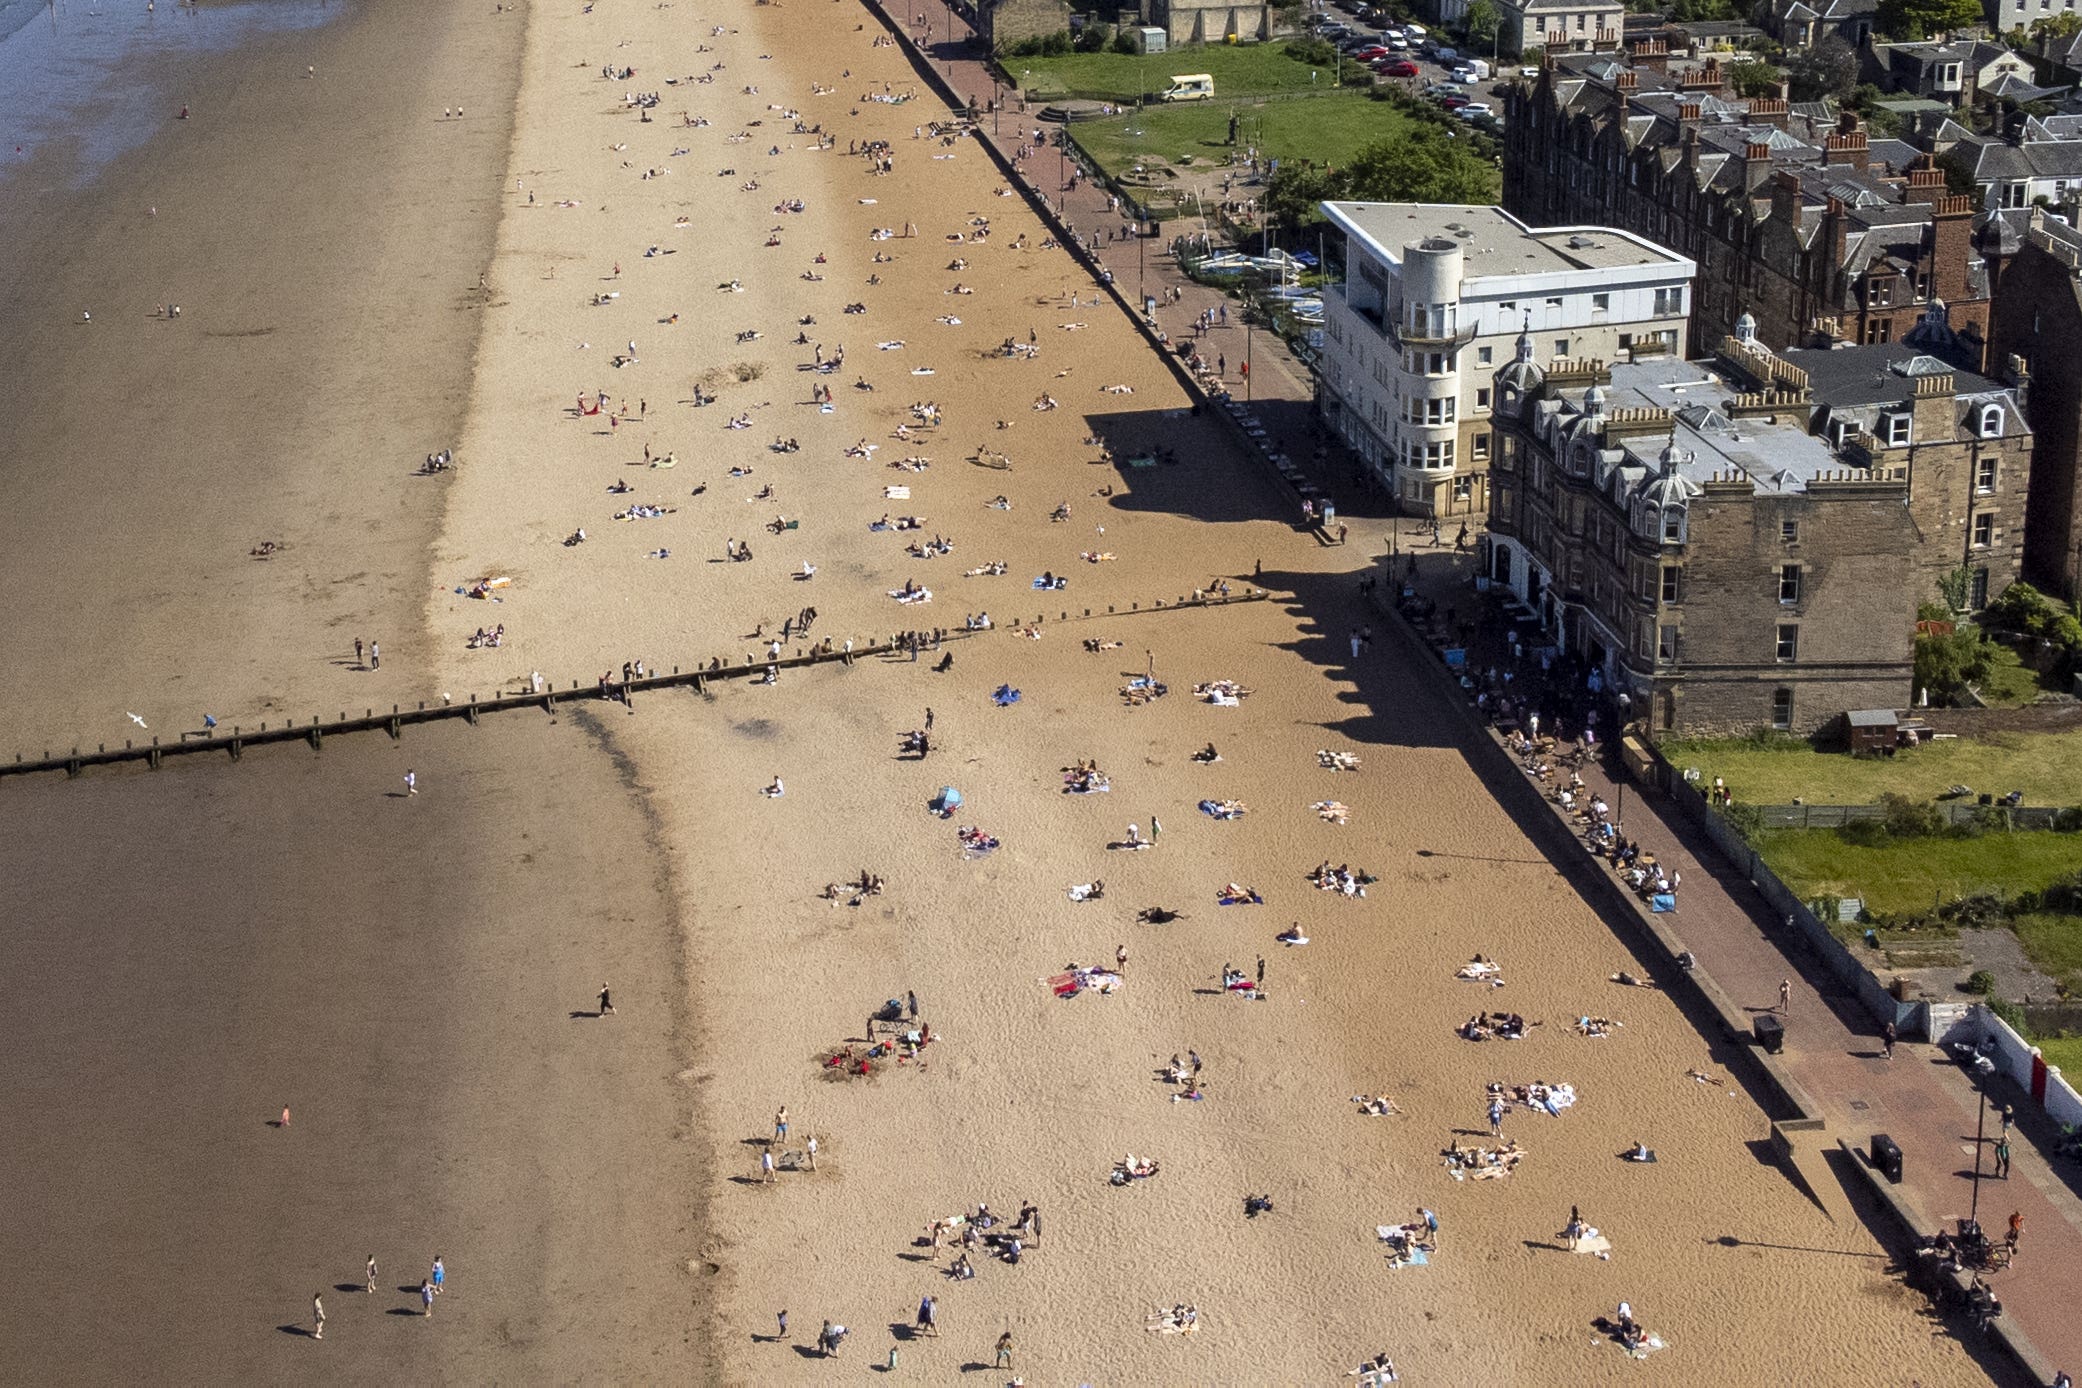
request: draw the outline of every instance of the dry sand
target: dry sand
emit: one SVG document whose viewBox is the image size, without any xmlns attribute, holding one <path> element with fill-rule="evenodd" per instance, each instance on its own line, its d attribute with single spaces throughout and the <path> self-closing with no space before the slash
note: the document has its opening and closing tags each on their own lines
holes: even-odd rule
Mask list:
<svg viewBox="0 0 2082 1388">
<path fill-rule="evenodd" d="M 946 625 L 988 608 L 1001 629 L 948 643 L 953 669 L 883 660 L 568 714 L 251 756 L 238 766 L 7 788 L 1 803 L 37 914 L 9 976 L 25 1054 L 7 1097 L 48 1117 L 8 1139 L 39 1220 L 14 1230 L 4 1266 L 52 1269 L 5 1313 L 9 1341 L 42 1327 L 47 1377 L 199 1373 L 779 1382 L 829 1374 L 807 1348 L 824 1317 L 853 1328 L 842 1365 L 878 1361 L 923 1294 L 942 1294 L 942 1339 L 902 1345 L 904 1372 L 941 1379 L 980 1365 L 1009 1326 L 1027 1382 L 1328 1381 L 1385 1348 L 1411 1381 L 1974 1381 L 1981 1370 L 1927 1322 L 1837 1194 L 1833 1219 L 1753 1153 L 1768 1125 L 1748 1094 L 1684 1074 L 1727 1071 L 1666 996 L 1605 981 L 1636 962 L 1472 772 L 1455 725 L 1387 638 L 1352 660 L 1353 582 L 1375 527 L 1338 551 L 1277 520 L 1283 504 L 1136 339 L 1062 253 L 1009 248 L 1045 232 L 972 144 L 912 139 L 941 110 L 857 6 L 801 3 L 713 12 L 604 5 L 530 14 L 487 312 L 469 406 L 430 578 L 412 572 L 384 499 L 310 509 L 308 539 L 398 564 L 398 583 L 310 613 L 288 592 L 252 596 L 256 631 L 314 637 L 408 586 L 427 594 L 424 642 L 374 676 L 313 666 L 316 705 L 475 691 L 756 649 L 741 637 L 815 603 L 820 638 Z M 1583 1100 L 1563 1116 L 1510 1119 L 1531 1156 L 1509 1181 L 1455 1184 L 1435 1154 L 1480 1122 L 1488 1079 L 1571 1081 Z M 948 1284 L 913 1243 L 931 1218 L 1035 1200 L 1046 1236 L 1024 1263 Z M 336 1292 L 323 1348 L 292 1335 L 312 1286 L 353 1278 L 369 1242 L 401 1283 L 444 1251 L 455 1288 L 424 1327 Z M 935 1029 L 925 1066 L 833 1083 L 816 1059 L 909 988 Z M 162 676 L 246 689 L 271 652 L 201 625 L 162 654 Z M 1273 602 L 1057 623 L 1056 617 L 1179 593 L 1262 561 Z M 819 1172 L 753 1184 L 758 1138 L 780 1103 L 824 1146 Z M 1390 1271 L 1371 1231 L 1426 1205 L 1444 1225 L 1433 1265 Z M 1588 1330 L 1623 1297 L 1674 1347 L 1637 1366 Z M 971 863 L 924 801 L 947 783 L 1005 847 Z M 164 538 L 168 574 L 202 592 L 229 524 Z M 1130 950 L 1123 992 L 1056 1001 L 1046 978 Z M 1462 1043 L 1452 1025 L 1483 1006 L 1544 1020 L 1526 1043 Z M 1207 1058 L 1208 1099 L 1174 1105 L 1152 1070 L 1186 1046 Z M 919 513 L 957 552 L 914 562 L 870 520 Z M 1380 874 L 1364 901 L 1319 894 L 1301 876 L 1325 856 Z M 1550 1247 L 1573 1202 L 1615 1242 L 1609 1264 Z M 1094 429 L 1122 446 L 1172 445 L 1177 467 L 1095 467 Z M 1268 1001 L 1211 993 L 1222 964 L 1267 955 Z M 591 390 L 649 407 L 610 433 L 565 409 Z M 1202 1309 L 1195 1339 L 1145 1334 L 1144 1310 L 1184 1300 Z M 803 314 L 845 372 L 813 379 L 789 339 Z M 1113 774 L 1110 795 L 1065 797 L 1058 769 L 1087 756 Z M 1117 689 L 1151 652 L 1171 695 L 1125 710 Z M 815 896 L 865 864 L 890 884 L 856 909 Z M 907 405 L 931 399 L 948 422 L 920 442 L 890 438 Z M 1106 1170 L 1126 1150 L 1162 1159 L 1154 1181 L 1111 1189 Z M 1235 710 L 1195 703 L 1190 685 L 1221 677 L 1257 691 Z M 1501 993 L 1451 979 L 1478 950 L 1506 963 Z M 693 409 L 692 383 L 742 361 L 762 370 Z M 937 751 L 921 765 L 894 754 L 931 706 Z M 873 178 L 847 141 L 891 140 L 897 174 Z M 1162 843 L 1137 855 L 1104 846 L 1155 815 Z M 619 1017 L 581 1019 L 599 974 L 614 980 Z M 515 578 L 496 606 L 451 591 L 492 573 Z M 784 110 L 837 132 L 838 150 L 813 153 Z M 136 1325 L 107 1331 L 105 1310 L 111 1266 Z M 1404 1117 L 1359 1118 L 1351 1095 L 1391 1093 Z M 1626 1023 L 1604 1042 L 1567 1029 L 1585 1011 Z M 1217 907 L 1228 880 L 1257 885 L 1264 907 Z M 1249 803 L 1233 824 L 1196 814 L 1202 796 Z M 911 577 L 938 596 L 907 610 L 883 594 Z M 1359 775 L 1320 771 L 1323 746 L 1359 752 Z M 503 620 L 504 649 L 464 650 L 471 629 Z M 1011 452 L 1010 473 L 962 462 L 979 444 Z M 657 520 L 611 521 L 632 500 L 678 507 Z M 1638 1137 L 1663 1153 L 1653 1168 L 1615 1160 Z M 985 355 L 1033 331 L 1038 361 Z M 1073 905 L 1063 888 L 1098 876 L 1106 899 Z M 1315 943 L 1282 951 L 1271 937 L 1297 919 Z M 1307 808 L 1327 796 L 1353 807 L 1343 828 Z M 1142 927 L 1135 909 L 1161 903 L 1188 919 Z M 753 562 L 718 563 L 727 537 L 752 541 Z M 835 386 L 833 414 L 807 406 L 811 379 Z M 135 672 L 121 626 L 95 639 Z M 38 616 L 32 636 L 57 650 L 67 628 Z M 1044 568 L 1072 578 L 1062 594 L 1027 587 Z M 1271 1193 L 1275 1212 L 1247 1222 L 1244 1194 Z M 57 549 L 44 560 L 81 582 L 82 557 Z M 649 124 L 622 97 L 664 92 Z M 260 1122 L 296 1095 L 290 1133 Z M 424 794 L 391 799 L 408 764 Z M 371 292 L 378 319 L 409 290 Z M 1046 611 L 1039 640 L 1008 629 Z"/>
</svg>

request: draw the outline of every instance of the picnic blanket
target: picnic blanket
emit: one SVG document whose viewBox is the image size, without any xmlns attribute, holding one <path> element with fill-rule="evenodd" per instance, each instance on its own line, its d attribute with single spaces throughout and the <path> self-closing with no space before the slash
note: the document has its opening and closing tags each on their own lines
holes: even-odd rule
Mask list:
<svg viewBox="0 0 2082 1388">
<path fill-rule="evenodd" d="M 1247 807 L 1240 802 L 1233 800 L 1217 801 L 1203 798 L 1198 804 L 1199 810 L 1214 819 L 1222 821 L 1240 819 L 1247 811 Z"/>
<path fill-rule="evenodd" d="M 1000 707 L 1008 707 L 1020 701 L 1022 692 L 1007 685 L 1001 685 L 991 696 L 994 703 Z"/>
</svg>

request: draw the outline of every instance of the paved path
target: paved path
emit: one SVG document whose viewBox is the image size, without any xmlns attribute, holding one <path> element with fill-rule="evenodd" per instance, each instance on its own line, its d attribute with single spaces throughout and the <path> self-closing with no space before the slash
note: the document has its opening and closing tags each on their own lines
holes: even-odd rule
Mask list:
<svg viewBox="0 0 2082 1388">
<path fill-rule="evenodd" d="M 1973 1210 L 1975 1149 L 1982 1090 L 1936 1046 L 1899 1043 L 1893 1061 L 1885 1059 L 1878 1024 L 1769 909 L 1761 896 L 1667 798 L 1619 784 L 1594 763 L 1582 771 L 1587 790 L 1603 796 L 1632 838 L 1682 877 L 1677 914 L 1663 918 L 1734 1005 L 1750 1013 L 1777 1010 L 1780 983 L 1790 981 L 1790 1001 L 1785 1013 L 1784 1068 L 1820 1107 L 1831 1140 L 1841 1137 L 1868 1151 L 1872 1134 L 1886 1132 L 1903 1150 L 1905 1188 L 1927 1231 L 1954 1227 Z M 1999 1238 L 2013 1210 L 2024 1213 L 2025 1231 L 2014 1268 L 1990 1278 L 2009 1316 L 2056 1366 L 2082 1370 L 2082 1201 L 2047 1161 L 2036 1144 L 2053 1136 L 2053 1124 L 2007 1080 L 1990 1090 L 1979 1211 L 1982 1226 Z M 1419 587 L 1445 604 L 1468 601 L 1469 564 L 1429 555 L 1420 559 Z M 1993 1181 L 1993 1144 L 2005 1100 L 2020 1114 L 2011 1179 Z"/>
</svg>

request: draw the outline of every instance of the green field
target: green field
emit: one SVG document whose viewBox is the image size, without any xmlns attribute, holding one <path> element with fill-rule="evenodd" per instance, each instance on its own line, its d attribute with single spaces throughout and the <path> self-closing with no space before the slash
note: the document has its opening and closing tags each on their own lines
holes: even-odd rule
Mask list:
<svg viewBox="0 0 2082 1388">
<path fill-rule="evenodd" d="M 1762 748 L 1743 740 L 1704 742 L 1665 742 L 1660 749 L 1679 770 L 1697 767 L 1705 785 L 1722 776 L 1739 804 L 1788 804 L 1797 798 L 1811 805 L 1875 804 L 1882 793 L 1892 792 L 1918 800 L 1930 800 L 1957 783 L 1998 795 L 2022 789 L 2026 805 L 2082 805 L 2082 734 L 2023 733 L 1938 741 L 1885 758 L 1854 758 L 1841 753 L 1818 753 L 1802 745 Z"/>
<path fill-rule="evenodd" d="M 1866 847 L 1845 842 L 1834 830 L 1772 830 L 1759 835 L 1758 848 L 1768 865 L 1804 901 L 1820 896 L 1861 897 L 1869 910 L 1882 913 L 1928 912 L 1936 904 L 1987 890 L 2009 895 L 2039 889 L 2058 878 L 2075 872 L 2082 857 L 2082 835 L 2052 832 L 1989 832 L 1973 838 L 1921 837 Z M 2030 947 L 2029 922 L 2021 922 L 2020 936 Z M 2082 931 L 2082 921 L 2063 928 Z"/>
<path fill-rule="evenodd" d="M 1198 105 L 1146 108 L 1129 116 L 1073 125 L 1073 137 L 1109 174 L 1118 174 L 1145 160 L 1177 165 L 1189 157 L 1200 167 L 1220 165 L 1234 148 L 1227 143 L 1229 118 L 1233 110 L 1244 117 L 1246 142 L 1266 157 L 1306 159 L 1335 166 L 1346 163 L 1365 146 L 1403 134 L 1413 121 L 1390 103 L 1372 101 L 1354 93 L 1316 100 L 1275 102 L 1243 107 Z"/>
<path fill-rule="evenodd" d="M 1274 44 L 1216 45 L 1144 56 L 1107 53 L 1078 53 L 1055 57 L 1006 57 L 1000 60 L 1006 72 L 1033 98 L 1050 98 L 1072 93 L 1093 99 L 1132 101 L 1168 87 L 1173 74 L 1208 73 L 1214 77 L 1216 97 L 1333 89 L 1336 73 L 1322 68 L 1312 83 L 1310 67 L 1286 55 L 1283 44 Z"/>
</svg>

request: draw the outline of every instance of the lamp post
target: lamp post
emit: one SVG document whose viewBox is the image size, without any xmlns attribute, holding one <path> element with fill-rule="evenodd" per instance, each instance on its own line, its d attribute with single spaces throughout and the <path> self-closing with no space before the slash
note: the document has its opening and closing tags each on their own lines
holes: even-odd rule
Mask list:
<svg viewBox="0 0 2082 1388">
<path fill-rule="evenodd" d="M 1978 1232 L 1978 1201 L 1981 1179 L 1982 1155 L 1985 1144 L 1985 1122 L 1987 1103 L 1987 1094 L 1985 1079 L 1980 1086 L 1980 1102 L 1977 1123 L 1977 1135 L 1975 1151 L 1975 1162 L 1970 1220 Z"/>
</svg>

